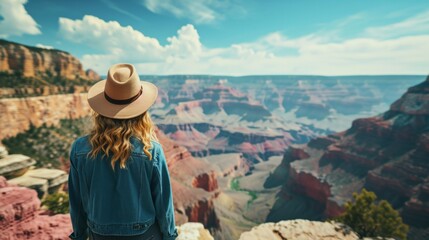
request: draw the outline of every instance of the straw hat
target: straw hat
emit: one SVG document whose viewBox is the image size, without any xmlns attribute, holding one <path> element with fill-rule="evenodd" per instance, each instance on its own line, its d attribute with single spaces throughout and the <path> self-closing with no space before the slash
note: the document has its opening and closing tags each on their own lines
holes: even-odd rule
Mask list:
<svg viewBox="0 0 429 240">
<path fill-rule="evenodd" d="M 90 107 L 96 112 L 106 117 L 117 119 L 126 119 L 135 117 L 147 111 L 157 98 L 158 92 L 158 88 L 152 83 L 144 81 L 140 81 L 138 74 L 132 64 L 115 64 L 108 69 L 107 79 L 98 82 L 89 89 L 87 97 Z"/>
</svg>

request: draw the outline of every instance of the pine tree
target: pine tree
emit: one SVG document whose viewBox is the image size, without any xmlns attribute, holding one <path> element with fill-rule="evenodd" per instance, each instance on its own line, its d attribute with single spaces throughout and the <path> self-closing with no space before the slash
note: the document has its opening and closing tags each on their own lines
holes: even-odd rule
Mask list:
<svg viewBox="0 0 429 240">
<path fill-rule="evenodd" d="M 409 228 L 406 224 L 404 224 L 400 215 L 388 202 L 384 200 L 380 201 L 376 204 L 377 197 L 374 192 L 368 191 L 364 188 L 360 194 L 356 193 L 353 194 L 354 202 L 348 201 L 345 205 L 345 211 L 342 215 L 335 219 L 336 221 L 341 222 L 349 226 L 362 237 L 388 237 L 402 239 L 406 239 Z"/>
</svg>

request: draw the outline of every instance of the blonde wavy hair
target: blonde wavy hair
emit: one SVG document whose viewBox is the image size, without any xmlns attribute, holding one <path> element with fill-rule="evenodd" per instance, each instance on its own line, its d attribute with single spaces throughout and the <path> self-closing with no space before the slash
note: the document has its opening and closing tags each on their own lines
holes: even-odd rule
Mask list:
<svg viewBox="0 0 429 240">
<path fill-rule="evenodd" d="M 130 141 L 131 136 L 134 136 L 143 142 L 143 150 L 150 160 L 152 159 L 152 154 L 148 151 L 152 147 L 151 140 L 158 142 L 159 141 L 155 133 L 155 125 L 151 119 L 150 115 L 147 111 L 136 117 L 129 119 L 114 119 L 105 117 L 93 111 L 93 117 L 92 117 L 94 124 L 92 129 L 89 134 L 90 138 L 90 143 L 93 149 L 87 154 L 93 159 L 100 152 L 104 152 L 108 157 L 112 153 L 111 165 L 114 171 L 116 162 L 120 160 L 120 168 L 125 168 L 127 159 L 130 157 L 133 146 Z"/>
</svg>

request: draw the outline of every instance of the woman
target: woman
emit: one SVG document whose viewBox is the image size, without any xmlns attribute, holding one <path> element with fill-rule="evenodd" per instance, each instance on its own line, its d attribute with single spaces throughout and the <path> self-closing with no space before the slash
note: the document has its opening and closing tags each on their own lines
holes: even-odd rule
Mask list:
<svg viewBox="0 0 429 240">
<path fill-rule="evenodd" d="M 70 199 L 70 211 L 73 229 L 70 239 L 103 239 L 140 239 L 175 239 L 178 235 L 175 227 L 173 201 L 170 178 L 164 153 L 162 147 L 155 136 L 153 123 L 147 111 L 155 101 L 158 94 L 157 87 L 150 82 L 140 81 L 133 65 L 129 64 L 116 64 L 109 69 L 107 79 L 99 82 L 92 86 L 88 92 L 88 102 L 94 113 L 94 126 L 90 134 L 79 138 L 73 142 L 70 154 L 69 195 Z"/>
</svg>

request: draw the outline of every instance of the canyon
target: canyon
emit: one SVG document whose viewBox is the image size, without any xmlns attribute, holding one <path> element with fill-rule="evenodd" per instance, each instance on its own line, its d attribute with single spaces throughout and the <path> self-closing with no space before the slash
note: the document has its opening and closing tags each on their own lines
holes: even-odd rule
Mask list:
<svg viewBox="0 0 429 240">
<path fill-rule="evenodd" d="M 185 75 L 157 76 L 142 75 L 140 79 L 152 82 L 159 87 L 159 94 L 155 104 L 149 111 L 157 127 L 157 135 L 165 151 L 172 182 L 176 223 L 199 222 L 217 239 L 239 239 L 241 234 L 260 224 L 300 218 L 320 221 L 343 212 L 342 205 L 350 198 L 352 193 L 364 187 L 374 191 L 383 199 L 388 199 L 401 213 L 406 222 L 415 227 L 412 237 L 425 235 L 417 230 L 427 228 L 427 197 L 429 193 L 427 182 L 427 160 L 429 146 L 427 132 L 428 80 L 411 89 L 397 101 L 406 88 L 423 80 L 424 76 L 341 76 L 335 77 L 313 76 L 189 76 Z M 23 76 L 43 78 L 53 73 L 70 80 L 70 85 L 14 88 L 0 86 L 0 139 L 5 147 L 13 150 L 11 155 L 25 153 L 41 168 L 57 167 L 67 172 L 68 150 L 72 141 L 79 135 L 86 134 L 90 123 L 91 111 L 85 98 L 89 85 L 80 85 L 76 78 L 91 80 L 100 78 L 93 72 L 85 73 L 78 59 L 59 50 L 47 50 L 24 46 L 15 46 L 2 42 L 0 54 L 1 70 L 11 74 L 15 71 L 22 72 Z M 18 185 L 24 182 L 15 180 Z"/>
</svg>

